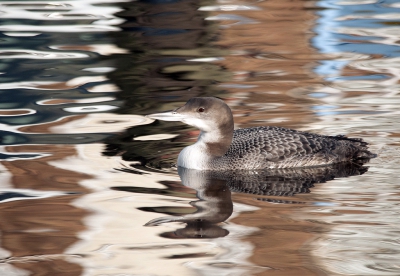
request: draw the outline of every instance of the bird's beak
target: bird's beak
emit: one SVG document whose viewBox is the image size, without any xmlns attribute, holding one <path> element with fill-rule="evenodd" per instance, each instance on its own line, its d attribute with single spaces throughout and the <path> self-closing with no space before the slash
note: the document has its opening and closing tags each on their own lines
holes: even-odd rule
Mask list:
<svg viewBox="0 0 400 276">
<path fill-rule="evenodd" d="M 183 116 L 180 114 L 174 111 L 168 111 L 166 112 L 158 113 L 146 115 L 146 117 L 157 120 L 168 121 L 181 121 L 183 120 Z"/>
</svg>

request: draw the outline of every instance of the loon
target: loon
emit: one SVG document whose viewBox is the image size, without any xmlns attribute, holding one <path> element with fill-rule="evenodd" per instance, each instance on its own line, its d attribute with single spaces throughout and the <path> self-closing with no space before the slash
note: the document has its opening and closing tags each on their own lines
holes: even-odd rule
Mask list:
<svg viewBox="0 0 400 276">
<path fill-rule="evenodd" d="M 212 97 L 196 97 L 190 99 L 185 105 L 172 111 L 147 115 L 148 118 L 169 121 L 180 121 L 197 128 L 201 131 L 196 143 L 183 149 L 179 154 L 177 165 L 187 169 L 220 171 L 227 170 L 250 170 L 273 169 L 320 166 L 343 162 L 367 161 L 376 156 L 368 150 L 368 144 L 359 138 L 349 138 L 343 135 L 333 136 L 326 136 L 279 127 L 265 126 L 240 129 L 234 130 L 234 122 L 231 110 L 227 104 L 220 99 Z"/>
</svg>

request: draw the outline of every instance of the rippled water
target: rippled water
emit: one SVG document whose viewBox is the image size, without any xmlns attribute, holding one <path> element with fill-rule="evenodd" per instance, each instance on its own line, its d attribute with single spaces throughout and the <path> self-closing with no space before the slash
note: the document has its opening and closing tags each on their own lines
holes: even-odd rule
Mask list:
<svg viewBox="0 0 400 276">
<path fill-rule="evenodd" d="M 258 1 L 76 1 L 0 1 L 0 231 L 0 275 L 321 275 L 400 275 L 400 238 L 398 165 L 400 154 L 399 96 L 400 60 L 400 4 L 396 1 L 292 1 L 288 0 Z M 353 166 L 226 175 L 178 171 L 171 167 L 181 149 L 195 141 L 199 132 L 181 123 L 152 121 L 142 115 L 178 107 L 193 96 L 215 96 L 223 98 L 232 108 L 237 128 L 271 124 L 330 135 L 343 134 L 353 137 L 363 137 L 378 156 L 364 167 Z"/>
</svg>

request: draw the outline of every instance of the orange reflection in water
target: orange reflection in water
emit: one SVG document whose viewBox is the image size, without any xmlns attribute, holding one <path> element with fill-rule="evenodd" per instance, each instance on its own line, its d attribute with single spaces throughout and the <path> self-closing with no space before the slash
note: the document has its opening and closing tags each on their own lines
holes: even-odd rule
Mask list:
<svg viewBox="0 0 400 276">
<path fill-rule="evenodd" d="M 0 209 L 2 216 L 0 227 L 2 231 L 2 247 L 7 250 L 12 258 L 5 261 L 16 267 L 30 271 L 35 275 L 79 275 L 82 271 L 80 266 L 65 260 L 64 251 L 79 240 L 78 233 L 86 229 L 82 221 L 88 215 L 88 211 L 74 206 L 70 203 L 89 191 L 78 184 L 79 182 L 89 178 L 87 175 L 54 167 L 51 162 L 67 158 L 76 154 L 75 147 L 66 145 L 29 145 L 23 146 L 6 147 L 8 152 L 48 153 L 52 155 L 33 160 L 18 160 L 1 163 L 12 174 L 9 185 L 16 189 L 42 191 L 44 196 L 49 195 L 44 192 L 56 191 L 65 193 L 45 198 L 19 198 L 19 200 L 2 203 Z"/>
</svg>

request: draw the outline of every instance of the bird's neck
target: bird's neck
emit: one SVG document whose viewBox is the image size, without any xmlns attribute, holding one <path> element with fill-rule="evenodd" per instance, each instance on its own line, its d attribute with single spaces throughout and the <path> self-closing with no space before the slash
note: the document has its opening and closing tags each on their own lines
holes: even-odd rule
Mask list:
<svg viewBox="0 0 400 276">
<path fill-rule="evenodd" d="M 233 126 L 232 131 L 228 133 L 214 132 L 211 133 L 202 131 L 196 143 L 183 149 L 179 155 L 178 160 L 178 166 L 190 169 L 203 170 L 208 170 L 214 168 L 212 167 L 216 160 L 220 159 L 228 150 L 231 144 L 233 136 Z"/>
<path fill-rule="evenodd" d="M 209 132 L 201 131 L 201 132 L 195 145 L 204 150 L 204 152 L 208 154 L 213 157 L 218 157 L 224 155 L 228 150 L 232 142 L 233 134 L 233 127 L 231 131 L 225 131 L 217 130 Z"/>
</svg>

